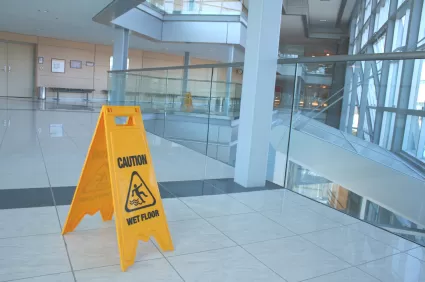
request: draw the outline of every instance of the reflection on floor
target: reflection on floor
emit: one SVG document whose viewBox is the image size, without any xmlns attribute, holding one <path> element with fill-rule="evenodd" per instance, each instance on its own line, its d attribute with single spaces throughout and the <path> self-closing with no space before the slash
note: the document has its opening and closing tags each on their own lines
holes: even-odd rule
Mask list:
<svg viewBox="0 0 425 282">
<path fill-rule="evenodd" d="M 266 186 L 248 190 L 232 182 L 233 168 L 205 157 L 171 142 L 149 134 L 149 140 L 166 212 L 175 248 L 173 252 L 161 252 L 154 240 L 139 244 L 136 262 L 126 273 L 120 272 L 114 222 L 103 222 L 98 214 L 84 219 L 75 232 L 62 236 L 60 232 L 66 216 L 81 166 L 97 117 L 97 112 L 81 110 L 65 110 L 41 111 L 32 109 L 23 102 L 13 104 L 14 110 L 0 110 L 0 119 L 3 123 L 0 134 L 0 281 L 48 282 L 55 281 L 232 281 L 308 281 L 313 282 L 344 281 L 425 281 L 425 248 L 324 205 L 268 182 Z"/>
<path fill-rule="evenodd" d="M 43 187 L 76 186 L 88 147 L 97 121 L 99 108 L 95 111 L 77 110 L 66 103 L 62 106 L 74 110 L 48 111 L 38 110 L 38 105 L 27 101 L 15 100 L 14 104 L 9 100 L 9 109 L 0 109 L 0 120 L 3 124 L 0 128 L 0 177 L 2 181 L 0 189 L 10 189 Z M 150 149 L 153 159 L 158 181 L 197 180 L 233 177 L 233 168 L 227 165 L 198 153 L 185 147 L 148 133 L 147 134 Z M 24 171 L 26 177 L 21 177 Z"/>
</svg>

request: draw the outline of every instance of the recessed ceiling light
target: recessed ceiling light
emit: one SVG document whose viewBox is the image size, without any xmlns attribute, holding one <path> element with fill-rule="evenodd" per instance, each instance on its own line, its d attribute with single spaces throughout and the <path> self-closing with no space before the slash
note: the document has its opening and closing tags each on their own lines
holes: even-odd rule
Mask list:
<svg viewBox="0 0 425 282">
<path fill-rule="evenodd" d="M 330 54 L 326 54 L 326 56 L 330 56 Z"/>
<path fill-rule="evenodd" d="M 312 57 L 315 57 L 313 54 Z"/>
<path fill-rule="evenodd" d="M 320 22 L 327 22 L 327 20 L 325 19 L 321 19 Z"/>
</svg>

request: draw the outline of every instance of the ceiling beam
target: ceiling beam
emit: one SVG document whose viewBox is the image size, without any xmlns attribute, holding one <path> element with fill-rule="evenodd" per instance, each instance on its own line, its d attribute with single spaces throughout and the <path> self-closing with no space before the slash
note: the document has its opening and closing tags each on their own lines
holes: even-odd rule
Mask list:
<svg viewBox="0 0 425 282">
<path fill-rule="evenodd" d="M 338 13 L 337 17 L 336 26 L 334 27 L 339 28 L 341 28 L 342 17 L 344 13 L 345 7 L 346 9 L 347 1 L 349 0 L 341 0 L 341 2 Z"/>
</svg>

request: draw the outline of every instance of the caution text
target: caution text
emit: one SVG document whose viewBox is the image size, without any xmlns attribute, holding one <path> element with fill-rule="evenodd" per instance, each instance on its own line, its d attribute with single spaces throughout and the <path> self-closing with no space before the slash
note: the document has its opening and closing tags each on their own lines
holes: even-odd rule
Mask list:
<svg viewBox="0 0 425 282">
<path fill-rule="evenodd" d="M 120 157 L 117 159 L 118 167 L 121 168 L 125 168 L 129 167 L 145 165 L 148 164 L 146 155 L 144 154 L 142 155 L 136 155 L 132 156 Z"/>
</svg>

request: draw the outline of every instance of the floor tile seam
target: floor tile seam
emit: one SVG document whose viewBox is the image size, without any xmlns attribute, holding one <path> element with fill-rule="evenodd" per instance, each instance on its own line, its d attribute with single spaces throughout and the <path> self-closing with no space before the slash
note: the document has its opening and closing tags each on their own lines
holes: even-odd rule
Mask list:
<svg viewBox="0 0 425 282">
<path fill-rule="evenodd" d="M 375 279 L 381 282 L 387 282 L 380 279 L 381 278 L 376 277 L 369 273 L 361 269 L 357 266 L 354 266 L 354 268 L 355 268 L 366 274 Z"/>
<path fill-rule="evenodd" d="M 251 209 L 258 212 L 268 211 L 275 210 L 275 209 L 260 210 L 256 210 L 253 208 L 249 206 L 243 202 L 232 196 L 233 195 L 240 193 L 256 192 L 267 191 L 274 191 L 277 189 L 266 189 L 262 190 L 252 191 L 241 192 L 227 193 L 229 196 L 230 197 L 242 204 Z M 301 206 L 301 208 L 306 209 L 310 211 L 312 211 L 311 210 L 307 208 L 307 207 L 303 205 L 293 201 L 294 200 L 286 199 L 289 201 L 294 204 Z M 281 189 L 285 189 L 287 190 L 289 189 L 283 188 Z M 311 200 L 315 202 L 317 201 Z M 283 198 L 280 199 L 283 200 Z"/>
<path fill-rule="evenodd" d="M 304 233 L 300 233 L 296 232 L 280 223 L 279 222 L 272 219 L 268 217 L 260 212 L 261 214 L 270 220 L 274 222 L 287 229 L 293 233 L 299 236 L 305 235 L 317 232 L 330 230 L 336 228 L 342 227 L 343 226 L 333 227 L 321 229 L 316 230 Z"/>
<path fill-rule="evenodd" d="M 284 236 L 285 237 L 280 237 L 269 239 L 263 240 L 252 242 L 241 244 L 237 244 L 240 246 L 246 246 L 253 245 L 266 242 L 273 241 L 277 241 L 279 240 L 292 238 L 296 237 L 300 237 L 299 235 L 295 234 L 294 235 Z"/>
<path fill-rule="evenodd" d="M 420 259 L 412 255 L 407 252 L 405 252 L 403 253 L 413 258 L 418 260 L 422 265 L 423 263 L 425 267 L 425 260 L 424 259 Z"/>
<path fill-rule="evenodd" d="M 356 224 L 354 223 L 346 224 L 336 221 L 333 219 L 317 211 L 315 211 L 315 210 L 308 207 L 306 207 L 306 208 L 315 213 L 331 221 L 342 225 L 345 226 L 353 224 Z M 334 211 L 336 211 L 342 213 L 344 215 L 348 215 L 344 213 L 332 208 L 328 206 L 327 207 Z M 318 202 L 316 202 L 320 204 L 322 203 Z M 355 218 L 358 220 L 360 219 Z M 325 204 L 324 206 L 326 207 Z"/>
<path fill-rule="evenodd" d="M 167 257 L 163 255 L 164 258 L 167 262 L 177 274 L 181 279 L 184 282 L 186 281 L 180 273 L 169 260 Z"/>
<path fill-rule="evenodd" d="M 400 251 L 399 250 L 385 243 L 378 240 L 363 233 L 356 230 L 352 230 L 354 231 L 365 237 L 377 242 L 381 243 L 398 251 Z M 300 234 L 301 236 L 310 234 L 314 233 L 318 232 L 317 233 L 325 231 L 329 231 L 333 229 L 338 229 L 345 226 L 341 226 L 339 227 L 335 227 L 324 230 L 320 230 L 304 234 Z M 346 242 L 345 243 L 347 244 L 352 243 L 359 242 L 364 240 L 364 238 L 352 238 L 354 239 L 350 239 Z"/>
<path fill-rule="evenodd" d="M 231 196 L 234 194 L 238 194 L 236 193 L 226 193 L 226 195 L 227 195 L 234 200 L 246 207 L 251 210 L 255 212 L 260 212 L 258 211 L 257 211 L 251 207 L 241 201 L 240 201 L 237 199 Z"/>
<path fill-rule="evenodd" d="M 120 263 L 116 263 L 112 264 L 108 264 L 100 266 L 84 268 L 82 269 L 77 269 L 73 271 L 75 272 L 80 272 L 89 270 L 98 269 L 115 266 L 120 267 Z M 163 258 L 164 257 L 161 257 L 157 258 L 152 258 L 140 260 L 135 260 L 133 264 L 133 265 L 138 263 L 142 263 L 148 261 L 162 260 Z M 121 272 L 121 267 L 120 270 Z"/>
<path fill-rule="evenodd" d="M 160 182 L 157 182 L 159 186 L 160 186 L 173 196 L 175 197 L 173 198 L 181 198 L 179 197 L 178 197 L 172 192 L 168 189 L 167 189 L 165 185 Z M 159 187 L 158 188 L 159 190 Z"/>
<path fill-rule="evenodd" d="M 2 237 L 0 237 L 0 240 L 5 240 L 19 238 L 23 238 L 43 236 L 57 235 L 61 235 L 61 231 L 53 233 L 34 234 L 21 236 Z"/>
<path fill-rule="evenodd" d="M 341 258 L 338 256 L 332 253 L 321 246 L 308 239 L 303 237 L 304 236 L 300 236 L 301 238 L 305 240 L 322 250 L 334 257 L 337 258 L 343 262 L 344 262 L 353 267 L 354 265 L 348 262 L 342 258 Z"/>
<path fill-rule="evenodd" d="M 23 280 L 37 278 L 50 276 L 54 275 L 70 273 L 71 274 L 72 272 L 70 271 L 66 271 L 68 272 L 58 272 L 46 274 L 34 276 L 21 278 L 9 280 L 2 281 L 5 282 L 10 282 L 21 281 Z"/>
<path fill-rule="evenodd" d="M 179 257 L 191 255 L 205 253 L 227 249 L 235 248 L 240 247 L 239 245 L 235 244 L 236 245 L 222 247 L 209 249 L 205 250 L 192 252 L 184 253 L 176 255 L 173 255 L 171 254 L 167 256 L 163 252 L 164 257 L 169 258 L 177 258 Z"/>
<path fill-rule="evenodd" d="M 247 250 L 241 245 L 238 246 L 243 249 L 243 250 L 257 261 L 262 265 L 268 269 L 282 279 L 283 281 L 288 282 L 288 280 L 287 280 L 283 277 L 268 266 L 258 258 Z"/>
<path fill-rule="evenodd" d="M 207 216 L 202 218 L 208 221 L 208 219 L 212 219 L 216 218 L 225 217 L 241 215 L 254 214 L 259 214 L 259 212 L 253 211 L 248 211 L 250 212 L 237 213 L 225 214 L 214 216 Z"/>
<path fill-rule="evenodd" d="M 237 243 L 228 236 L 225 234 L 215 226 L 211 223 L 205 218 L 197 212 L 194 210 L 184 202 L 181 200 L 180 200 L 187 208 L 191 210 L 208 224 L 214 228 L 220 233 L 229 239 L 229 240 L 237 245 L 238 245 Z"/>
<path fill-rule="evenodd" d="M 160 249 L 159 245 L 158 245 L 153 243 L 153 244 L 160 254 L 161 254 L 162 258 L 166 260 L 168 264 L 172 267 L 177 274 L 181 278 L 183 282 L 185 282 L 184 278 L 182 276 L 177 270 L 171 263 L 168 259 Z M 174 243 L 173 245 L 173 250 L 174 248 Z"/>
<path fill-rule="evenodd" d="M 345 267 L 338 270 L 332 271 L 328 273 L 323 274 L 313 277 L 306 279 L 298 281 L 301 282 L 307 282 L 313 279 L 320 278 L 318 277 L 322 277 L 332 274 L 337 273 L 341 271 L 348 270 L 346 269 L 354 268 L 354 266 L 348 266 L 350 267 Z"/>
<path fill-rule="evenodd" d="M 250 253 L 244 248 L 239 244 L 228 236 L 223 232 L 216 227 L 216 226 L 211 223 L 205 218 L 192 209 L 185 203 L 182 201 L 180 201 L 184 204 L 190 209 L 194 212 L 209 224 L 212 226 L 219 232 L 226 237 L 232 242 L 236 245 L 231 247 L 238 247 L 242 249 L 246 252 L 252 256 L 258 261 L 262 264 L 268 269 L 274 273 L 279 277 L 280 277 L 285 281 L 287 282 L 288 281 L 279 275 L 269 267 L 262 262 L 257 258 Z M 288 237 L 284 237 L 280 238 L 276 238 L 274 239 L 279 239 L 286 238 Z M 230 247 L 225 247 L 228 248 L 232 248 Z M 294 236 L 296 236 L 295 234 Z M 224 249 L 223 247 L 222 249 Z"/>
<path fill-rule="evenodd" d="M 362 266 L 368 264 L 372 262 L 374 262 L 388 258 L 394 256 L 399 255 L 404 253 L 400 252 L 399 253 L 395 253 L 395 254 L 388 255 L 375 259 L 362 263 L 354 265 L 353 266 L 357 267 Z"/>
<path fill-rule="evenodd" d="M 364 235 L 369 238 L 375 241 L 377 241 L 392 248 L 400 252 L 400 253 L 409 251 L 416 248 L 418 247 L 411 248 L 413 249 L 404 250 L 398 249 L 398 248 L 391 245 L 390 244 L 375 238 L 368 234 L 354 229 L 348 226 L 345 226 L 359 233 Z M 405 240 L 409 242 L 413 242 L 402 237 L 394 234 L 394 233 L 389 232 L 389 234 L 393 235 L 399 238 L 400 239 Z M 373 224 L 372 227 L 375 227 Z M 378 229 L 380 229 L 379 227 Z"/>
<path fill-rule="evenodd" d="M 62 227 L 60 218 L 56 203 L 56 198 L 55 200 L 53 189 L 51 185 L 50 177 L 47 170 L 47 165 L 44 156 L 43 150 L 41 147 L 41 143 L 40 139 L 38 135 L 36 135 L 39 146 L 43 159 L 46 171 L 46 173 L 48 181 L 53 202 L 55 209 L 59 227 L 62 231 Z M 63 235 L 61 234 L 62 239 L 65 249 L 69 264 L 69 266 L 73 276 L 75 282 L 77 282 L 73 267 L 70 256 L 68 248 L 67 243 Z"/>
</svg>

